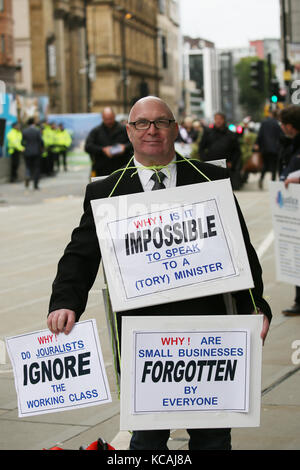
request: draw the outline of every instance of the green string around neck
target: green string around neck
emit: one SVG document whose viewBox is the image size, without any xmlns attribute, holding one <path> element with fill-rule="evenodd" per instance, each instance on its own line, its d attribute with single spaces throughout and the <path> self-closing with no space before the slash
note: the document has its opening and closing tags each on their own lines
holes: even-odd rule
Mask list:
<svg viewBox="0 0 300 470">
<path fill-rule="evenodd" d="M 121 174 L 108 197 L 111 197 L 119 184 L 122 178 L 127 170 L 136 170 L 131 173 L 131 177 L 137 174 L 139 170 L 150 170 L 157 173 L 163 169 L 165 169 L 170 173 L 169 164 L 176 164 L 184 162 L 187 162 L 203 176 L 207 181 L 212 181 L 198 168 L 192 162 L 192 160 L 199 162 L 199 159 L 188 159 L 182 155 L 177 152 L 182 159 L 183 160 L 176 160 L 166 165 L 153 165 L 147 166 L 139 165 L 138 167 L 134 165 L 132 167 L 131 164 L 134 158 L 134 154 L 131 158 L 127 164 L 126 167 L 118 169 L 111 173 L 111 175 L 121 173 Z"/>
<path fill-rule="evenodd" d="M 127 169 L 129 169 L 129 165 L 133 159 L 134 157 L 133 155 L 132 157 L 129 161 L 125 168 L 120 170 L 122 171 L 122 172 L 120 176 L 112 190 L 108 197 L 111 197 L 118 185 L 121 180 Z M 112 174 L 115 173 L 114 171 Z"/>
</svg>

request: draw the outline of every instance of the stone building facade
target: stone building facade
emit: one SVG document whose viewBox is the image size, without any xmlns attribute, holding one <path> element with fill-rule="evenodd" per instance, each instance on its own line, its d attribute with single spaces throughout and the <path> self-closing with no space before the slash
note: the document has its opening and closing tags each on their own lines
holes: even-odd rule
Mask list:
<svg viewBox="0 0 300 470">
<path fill-rule="evenodd" d="M 180 37 L 178 0 L 1 0 L 5 2 L 13 2 L 13 13 L 15 52 L 15 61 L 18 66 L 16 89 L 24 95 L 49 97 L 49 112 L 53 114 L 90 112 L 101 112 L 105 106 L 112 106 L 118 114 L 126 114 L 134 102 L 141 97 L 150 94 L 161 96 L 177 114 L 181 97 L 180 56 Z"/>
<path fill-rule="evenodd" d="M 112 106 L 116 112 L 126 114 L 133 103 L 141 97 L 150 94 L 159 95 L 159 75 L 157 31 L 157 0 L 119 0 L 114 2 L 103 0 L 89 0 L 87 12 L 88 49 L 90 60 L 94 61 L 95 72 L 91 82 L 91 96 L 92 110 L 101 112 L 105 106 Z"/>
<path fill-rule="evenodd" d="M 34 93 L 49 96 L 49 107 L 52 113 L 75 113 L 87 111 L 87 81 L 86 58 L 85 1 L 81 0 L 29 0 L 31 43 L 32 77 L 32 89 Z"/>
<path fill-rule="evenodd" d="M 15 79 L 14 47 L 13 38 L 13 27 L 12 4 L 12 0 L 0 0 L 0 79 L 2 83 L 5 83 L 5 88 L 7 92 L 13 90 Z"/>
<path fill-rule="evenodd" d="M 179 11 L 179 5 L 178 0 L 164 0 L 158 2 L 158 61 L 161 80 L 159 86 L 159 94 L 161 98 L 167 102 L 177 117 L 180 115 L 182 104 L 182 74 L 181 70 L 182 62 L 181 53 L 182 55 L 182 39 L 180 30 Z"/>
</svg>

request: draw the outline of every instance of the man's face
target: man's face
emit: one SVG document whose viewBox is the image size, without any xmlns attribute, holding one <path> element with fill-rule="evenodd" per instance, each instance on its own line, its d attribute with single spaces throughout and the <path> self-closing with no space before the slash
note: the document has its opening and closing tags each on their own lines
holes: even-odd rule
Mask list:
<svg viewBox="0 0 300 470">
<path fill-rule="evenodd" d="M 158 165 L 164 165 L 169 163 L 173 158 L 175 154 L 174 143 L 178 133 L 178 126 L 176 122 L 172 122 L 169 128 L 163 129 L 157 129 L 152 123 L 149 129 L 143 130 L 137 130 L 133 125 L 127 124 L 127 132 L 130 140 L 134 148 L 135 159 L 145 166 Z M 137 102 L 132 109 L 129 121 L 134 122 L 143 119 L 151 121 L 162 119 L 174 119 L 173 115 L 164 103 L 155 99 L 148 99 Z"/>
<path fill-rule="evenodd" d="M 224 127 L 225 123 L 224 117 L 222 115 L 216 114 L 214 118 L 215 127 L 217 128 L 221 128 Z"/>
<path fill-rule="evenodd" d="M 285 135 L 290 138 L 293 138 L 297 132 L 296 133 L 294 127 L 290 124 L 289 123 L 283 124 L 285 123 L 281 122 L 281 127 Z"/>
<path fill-rule="evenodd" d="M 113 126 L 115 122 L 115 116 L 113 112 L 107 111 L 108 112 L 103 112 L 102 116 L 104 125 L 109 128 L 113 127 Z"/>
</svg>

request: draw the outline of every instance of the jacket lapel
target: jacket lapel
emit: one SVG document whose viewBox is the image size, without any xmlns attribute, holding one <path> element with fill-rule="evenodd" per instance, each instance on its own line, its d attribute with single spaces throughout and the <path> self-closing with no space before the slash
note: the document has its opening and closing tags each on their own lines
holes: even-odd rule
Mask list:
<svg viewBox="0 0 300 470">
<path fill-rule="evenodd" d="M 184 160 L 184 162 L 181 156 L 177 154 L 177 181 L 176 186 L 181 186 L 186 185 L 193 184 L 197 182 L 202 182 L 207 180 L 201 175 L 201 174 L 192 164 L 187 161 L 188 159 Z"/>
<path fill-rule="evenodd" d="M 143 188 L 139 178 L 138 173 L 133 167 L 134 163 L 132 162 L 122 175 L 122 171 L 118 172 L 117 171 L 116 186 L 112 195 L 117 196 L 142 192 L 143 192 Z"/>
</svg>

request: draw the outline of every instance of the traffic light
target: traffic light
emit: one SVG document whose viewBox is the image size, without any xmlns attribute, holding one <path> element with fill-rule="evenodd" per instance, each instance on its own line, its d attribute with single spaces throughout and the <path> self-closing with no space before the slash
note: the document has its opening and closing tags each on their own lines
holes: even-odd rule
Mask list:
<svg viewBox="0 0 300 470">
<path fill-rule="evenodd" d="M 251 88 L 263 92 L 265 87 L 264 82 L 264 61 L 262 60 L 258 60 L 256 61 L 251 63 L 250 77 L 251 81 L 250 82 Z"/>
<path fill-rule="evenodd" d="M 279 83 L 277 79 L 273 79 L 271 82 L 271 96 L 270 98 L 272 103 L 276 103 L 280 100 Z"/>
</svg>

